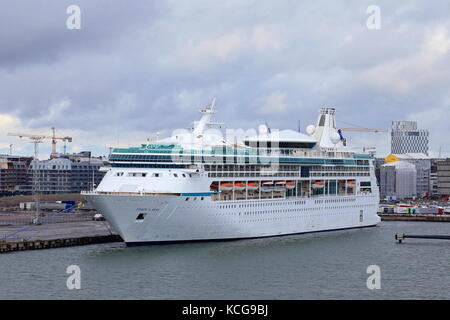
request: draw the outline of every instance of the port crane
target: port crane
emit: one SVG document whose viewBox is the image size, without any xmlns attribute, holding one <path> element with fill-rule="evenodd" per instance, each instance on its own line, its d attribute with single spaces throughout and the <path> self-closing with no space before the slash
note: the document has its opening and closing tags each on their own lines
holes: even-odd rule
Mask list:
<svg viewBox="0 0 450 320">
<path fill-rule="evenodd" d="M 353 127 L 351 128 L 340 128 L 337 130 L 341 140 L 345 143 L 343 144 L 346 145 L 346 140 L 343 136 L 342 132 L 344 131 L 349 132 L 372 132 L 377 133 L 382 132 L 386 132 L 389 130 L 381 128 L 367 128 L 357 127 Z M 371 150 L 372 150 L 373 153 L 375 149 L 375 147 L 363 147 L 363 152 Z"/>
<path fill-rule="evenodd" d="M 374 132 L 376 133 L 381 132 L 385 132 L 389 131 L 387 129 L 371 128 L 341 128 L 338 130 L 345 131 L 351 131 L 368 132 Z"/>
<path fill-rule="evenodd" d="M 56 132 L 54 126 L 50 129 L 52 130 L 52 134 L 51 136 L 39 135 L 32 134 L 18 133 L 8 133 L 8 136 L 19 136 L 17 137 L 22 138 L 24 137 L 29 138 L 34 145 L 35 158 L 37 159 L 38 155 L 38 144 L 43 142 L 43 140 L 52 140 L 52 148 L 51 157 L 55 156 L 57 155 L 56 146 L 57 140 L 60 140 L 66 142 L 72 142 L 72 137 L 67 136 L 65 137 L 60 137 L 56 136 Z"/>
<path fill-rule="evenodd" d="M 72 142 L 72 137 L 60 137 L 56 136 L 56 132 L 54 127 L 52 127 L 52 136 L 39 135 L 22 133 L 8 133 L 8 136 L 16 136 L 20 138 L 24 137 L 29 138 L 34 145 L 34 157 L 35 161 L 38 161 L 38 147 L 39 143 L 43 143 L 43 141 L 48 139 L 52 140 L 52 150 L 51 157 L 57 156 L 56 147 L 56 143 L 58 139 L 65 142 Z M 35 215 L 31 223 L 38 223 L 40 215 L 40 198 L 39 194 L 40 190 L 40 185 L 39 181 L 37 167 L 35 163 L 33 166 L 33 180 L 32 193 L 35 206 Z"/>
</svg>

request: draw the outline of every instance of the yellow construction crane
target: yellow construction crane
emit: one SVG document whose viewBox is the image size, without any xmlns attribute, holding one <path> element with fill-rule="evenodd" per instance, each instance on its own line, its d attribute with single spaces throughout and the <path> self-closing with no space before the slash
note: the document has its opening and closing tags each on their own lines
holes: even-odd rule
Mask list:
<svg viewBox="0 0 450 320">
<path fill-rule="evenodd" d="M 369 132 L 385 132 L 389 131 L 387 129 L 369 128 L 340 128 L 341 131 L 352 131 Z"/>
<path fill-rule="evenodd" d="M 17 133 L 8 133 L 8 136 L 17 136 L 20 138 L 25 137 L 30 138 L 31 142 L 35 144 L 35 157 L 37 160 L 38 154 L 38 148 L 37 150 L 38 143 L 42 143 L 44 139 L 45 140 L 48 139 L 52 140 L 52 151 L 51 156 L 55 156 L 57 153 L 56 148 L 56 144 L 57 140 L 60 140 L 66 142 L 72 142 L 72 137 L 57 137 L 56 134 L 55 129 L 56 128 L 52 127 L 52 136 L 38 135 L 31 134 Z"/>
</svg>

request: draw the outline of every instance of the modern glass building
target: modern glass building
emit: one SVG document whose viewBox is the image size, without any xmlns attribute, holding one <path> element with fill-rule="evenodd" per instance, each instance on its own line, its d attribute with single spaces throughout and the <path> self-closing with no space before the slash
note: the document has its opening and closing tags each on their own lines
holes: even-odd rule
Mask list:
<svg viewBox="0 0 450 320">
<path fill-rule="evenodd" d="M 417 121 L 393 121 L 391 128 L 391 153 L 395 154 L 416 153 L 423 153 L 428 155 L 429 147 L 429 131 L 417 128 Z"/>
</svg>

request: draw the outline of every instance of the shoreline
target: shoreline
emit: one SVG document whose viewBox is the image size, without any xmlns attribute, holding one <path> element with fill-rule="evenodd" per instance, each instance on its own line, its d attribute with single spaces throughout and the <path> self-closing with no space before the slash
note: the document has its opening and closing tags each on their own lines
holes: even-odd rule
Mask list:
<svg viewBox="0 0 450 320">
<path fill-rule="evenodd" d="M 388 214 L 378 213 L 382 221 L 411 221 L 434 222 L 450 222 L 450 215 L 442 215 L 420 214 Z"/>
</svg>

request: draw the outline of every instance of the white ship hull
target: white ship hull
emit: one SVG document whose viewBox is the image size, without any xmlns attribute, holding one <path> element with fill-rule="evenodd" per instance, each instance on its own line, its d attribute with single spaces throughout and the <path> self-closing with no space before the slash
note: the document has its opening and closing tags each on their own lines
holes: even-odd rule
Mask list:
<svg viewBox="0 0 450 320">
<path fill-rule="evenodd" d="M 373 226 L 381 221 L 376 213 L 378 205 L 378 197 L 371 195 L 346 196 L 338 197 L 323 197 L 263 200 L 250 201 L 212 201 L 210 197 L 205 196 L 202 201 L 200 196 L 195 200 L 186 201 L 185 197 L 176 196 L 116 195 L 105 195 L 92 193 L 84 195 L 111 224 L 128 245 L 168 242 L 254 238 L 365 227 Z M 138 214 L 145 214 L 145 219 L 137 220 Z"/>
</svg>

